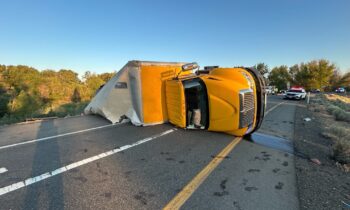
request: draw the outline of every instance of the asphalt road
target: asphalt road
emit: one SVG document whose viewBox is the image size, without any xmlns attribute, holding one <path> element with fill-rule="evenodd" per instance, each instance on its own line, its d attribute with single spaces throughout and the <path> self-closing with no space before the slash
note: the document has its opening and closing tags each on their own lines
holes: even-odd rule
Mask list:
<svg viewBox="0 0 350 210">
<path fill-rule="evenodd" d="M 225 134 L 200 131 L 188 131 L 177 129 L 168 124 L 149 127 L 136 127 L 129 124 L 111 125 L 105 120 L 97 116 L 85 116 L 20 125 L 13 125 L 0 128 L 0 169 L 5 168 L 6 172 L 0 173 L 0 209 L 160 209 L 167 205 L 189 183 L 231 142 L 234 137 Z M 183 205 L 181 209 L 295 209 L 299 207 L 294 166 L 292 142 L 294 130 L 294 118 L 295 106 L 304 102 L 282 100 L 280 96 L 269 96 L 266 117 L 260 130 L 250 139 L 243 140 L 227 155 L 207 178 L 206 176 Z"/>
</svg>

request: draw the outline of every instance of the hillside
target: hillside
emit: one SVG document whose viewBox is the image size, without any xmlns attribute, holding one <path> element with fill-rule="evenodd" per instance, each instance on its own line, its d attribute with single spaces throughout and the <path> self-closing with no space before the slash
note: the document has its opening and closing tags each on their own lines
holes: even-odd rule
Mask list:
<svg viewBox="0 0 350 210">
<path fill-rule="evenodd" d="M 78 74 L 72 70 L 62 69 L 58 71 L 50 70 L 46 70 L 40 71 L 32 67 L 22 65 L 12 66 L 0 65 L 0 125 L 5 124 L 22 121 L 29 118 L 55 116 L 62 116 L 79 114 L 94 95 L 97 89 L 112 77 L 115 73 L 109 73 L 97 74 L 89 72 L 85 72 L 83 79 L 79 79 Z"/>
</svg>

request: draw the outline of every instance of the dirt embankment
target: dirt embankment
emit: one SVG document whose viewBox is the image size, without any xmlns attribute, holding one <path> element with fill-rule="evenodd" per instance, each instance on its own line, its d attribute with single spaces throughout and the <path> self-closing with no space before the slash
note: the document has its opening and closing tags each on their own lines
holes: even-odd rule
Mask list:
<svg viewBox="0 0 350 210">
<path fill-rule="evenodd" d="M 331 100 L 337 96 L 317 95 L 311 98 L 311 103 L 306 107 L 298 107 L 296 111 L 295 138 L 295 149 L 297 154 L 295 159 L 300 205 L 301 209 L 350 209 L 350 172 L 349 173 L 350 166 L 349 161 L 350 151 L 348 145 L 350 145 L 350 132 L 347 131 L 350 129 L 350 123 L 344 118 L 337 118 L 337 112 L 348 112 L 347 107 L 350 103 L 340 102 L 339 99 Z M 343 110 L 341 111 L 335 111 L 330 109 L 331 106 L 335 106 Z M 309 122 L 307 118 L 311 119 Z"/>
</svg>

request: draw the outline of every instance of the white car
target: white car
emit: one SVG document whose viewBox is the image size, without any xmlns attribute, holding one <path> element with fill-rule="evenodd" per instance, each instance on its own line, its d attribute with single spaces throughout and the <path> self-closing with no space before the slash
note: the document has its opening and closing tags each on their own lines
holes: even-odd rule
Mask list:
<svg viewBox="0 0 350 210">
<path fill-rule="evenodd" d="M 346 93 L 345 88 L 339 87 L 341 88 L 338 88 L 334 91 L 337 93 L 345 93 L 345 91 Z"/>
<path fill-rule="evenodd" d="M 275 95 L 275 90 L 274 86 L 266 86 L 265 89 L 265 93 L 268 95 L 272 95 L 270 94 Z"/>
<path fill-rule="evenodd" d="M 306 91 L 302 88 L 291 88 L 293 89 L 289 89 L 284 96 L 285 99 L 294 99 L 301 100 L 301 99 L 305 100 L 306 96 Z"/>
</svg>

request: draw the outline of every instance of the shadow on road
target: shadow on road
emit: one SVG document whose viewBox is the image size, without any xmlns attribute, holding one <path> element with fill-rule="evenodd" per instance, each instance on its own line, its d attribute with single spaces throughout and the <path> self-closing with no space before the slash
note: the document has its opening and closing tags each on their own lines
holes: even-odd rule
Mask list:
<svg viewBox="0 0 350 210">
<path fill-rule="evenodd" d="M 26 193 L 24 209 L 64 209 L 63 183 L 61 174 L 56 176 L 49 179 L 51 180 L 45 180 L 29 186 Z M 59 146 L 56 139 L 48 141 L 43 141 L 37 142 L 36 145 L 33 158 L 32 167 L 31 177 L 37 176 L 47 172 L 47 168 L 54 169 L 61 167 L 61 163 L 60 156 Z M 57 135 L 57 128 L 55 125 L 54 121 L 48 121 L 46 122 L 42 122 L 38 130 L 37 134 L 37 138 L 45 137 L 45 130 L 47 133 L 48 130 L 52 131 L 52 135 Z"/>
</svg>

